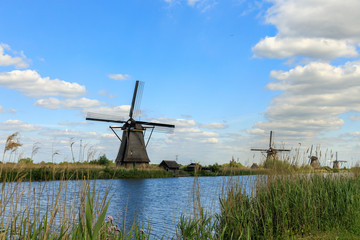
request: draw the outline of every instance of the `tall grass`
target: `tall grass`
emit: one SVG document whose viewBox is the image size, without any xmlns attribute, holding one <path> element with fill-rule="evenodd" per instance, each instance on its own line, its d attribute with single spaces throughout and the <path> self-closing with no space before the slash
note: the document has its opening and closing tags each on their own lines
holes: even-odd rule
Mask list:
<svg viewBox="0 0 360 240">
<path fill-rule="evenodd" d="M 43 183 L 24 182 L 21 174 L 14 177 L 16 181 L 4 172 L 0 171 L 3 180 L 2 181 L 0 191 L 0 239 L 92 239 L 135 239 L 149 239 L 150 235 L 150 229 L 143 230 L 134 225 L 129 229 L 122 228 L 117 226 L 110 215 L 106 220 L 107 209 L 110 203 L 109 192 L 110 185 L 102 196 L 95 190 L 95 182 L 84 180 L 73 181 L 71 186 L 69 186 L 70 181 L 65 180 Z"/>
<path fill-rule="evenodd" d="M 351 236 L 360 236 L 360 177 L 353 175 L 334 174 L 322 175 L 306 175 L 270 176 L 259 178 L 256 187 L 247 192 L 238 184 L 228 186 L 226 193 L 221 196 L 220 200 L 221 212 L 212 216 L 207 216 L 203 219 L 213 219 L 213 221 L 200 221 L 201 218 L 186 218 L 181 220 L 178 227 L 184 233 L 200 234 L 199 239 L 296 239 L 332 233 L 347 233 Z M 337 237 L 331 236 L 324 239 L 334 239 Z"/>
</svg>

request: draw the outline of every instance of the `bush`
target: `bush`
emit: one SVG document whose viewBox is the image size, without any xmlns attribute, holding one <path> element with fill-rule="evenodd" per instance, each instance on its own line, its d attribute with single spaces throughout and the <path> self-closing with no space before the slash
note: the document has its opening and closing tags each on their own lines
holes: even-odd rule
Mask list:
<svg viewBox="0 0 360 240">
<path fill-rule="evenodd" d="M 22 158 L 18 160 L 18 163 L 21 164 L 33 164 L 33 160 L 30 158 Z"/>
<path fill-rule="evenodd" d="M 112 161 L 108 159 L 107 158 L 105 154 L 101 156 L 96 160 L 90 161 L 90 164 L 95 164 L 105 166 L 107 166 L 112 163 Z"/>
</svg>

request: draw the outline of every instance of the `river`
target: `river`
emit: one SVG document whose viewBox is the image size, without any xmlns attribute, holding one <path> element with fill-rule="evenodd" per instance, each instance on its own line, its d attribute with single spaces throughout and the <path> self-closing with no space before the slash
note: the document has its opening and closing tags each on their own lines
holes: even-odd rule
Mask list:
<svg viewBox="0 0 360 240">
<path fill-rule="evenodd" d="M 219 198 L 223 193 L 224 187 L 229 186 L 229 182 L 242 184 L 241 185 L 245 191 L 249 192 L 258 176 L 241 176 L 237 177 L 186 177 L 159 179 L 125 179 L 103 180 L 90 180 L 91 189 L 94 185 L 96 195 L 101 200 L 108 188 L 110 201 L 107 215 L 113 217 L 120 227 L 125 222 L 128 229 L 134 222 L 141 225 L 145 228 L 150 224 L 152 239 L 156 239 L 163 235 L 166 239 L 174 237 L 176 233 L 176 226 L 182 213 L 191 217 L 194 213 L 194 204 L 197 205 L 199 201 L 193 201 L 200 198 L 200 203 L 203 209 L 213 215 L 219 212 Z M 57 181 L 49 182 L 32 182 L 30 188 L 27 182 L 21 183 L 22 187 L 28 188 L 22 197 L 20 203 L 25 206 L 29 198 L 35 199 L 43 214 L 47 204 L 55 202 L 52 198 L 57 198 L 53 193 L 59 191 L 60 187 L 64 182 Z M 66 190 L 60 199 L 63 207 L 59 208 L 68 213 L 77 212 L 77 207 L 79 196 L 77 193 L 81 187 L 81 181 L 68 181 Z"/>
</svg>

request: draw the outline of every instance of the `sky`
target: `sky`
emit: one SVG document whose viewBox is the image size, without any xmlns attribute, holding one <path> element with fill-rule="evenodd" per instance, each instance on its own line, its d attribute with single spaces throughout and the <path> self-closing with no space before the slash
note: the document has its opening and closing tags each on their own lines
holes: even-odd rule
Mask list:
<svg viewBox="0 0 360 240">
<path fill-rule="evenodd" d="M 6 139 L 11 133 L 19 132 L 18 139 L 22 146 L 15 152 L 5 152 L 4 161 L 15 161 L 20 157 L 32 157 L 35 162 L 86 161 L 104 154 L 113 161 L 118 151 L 120 142 L 109 128 L 117 124 L 84 120 L 88 111 L 128 118 L 135 80 L 145 82 L 138 120 L 175 124 L 175 131 L 171 133 L 157 132 L 153 134 L 147 148 L 151 163 L 156 164 L 164 160 L 176 160 L 181 164 L 198 162 L 204 165 L 229 162 L 233 157 L 246 166 L 264 161 L 264 155 L 258 152 L 250 152 L 251 148 L 267 148 L 270 130 L 274 131 L 275 147 L 291 149 L 290 159 L 298 159 L 300 165 L 307 162 L 308 149 L 313 145 L 323 165 L 330 165 L 337 151 L 340 160 L 347 160 L 346 166 L 353 166 L 360 161 L 360 60 L 359 55 L 360 33 L 360 2 L 356 0 L 339 1 L 335 0 L 225 0 L 191 0 L 47 1 L 1 0 L 0 5 L 0 149 L 4 149 Z"/>
</svg>

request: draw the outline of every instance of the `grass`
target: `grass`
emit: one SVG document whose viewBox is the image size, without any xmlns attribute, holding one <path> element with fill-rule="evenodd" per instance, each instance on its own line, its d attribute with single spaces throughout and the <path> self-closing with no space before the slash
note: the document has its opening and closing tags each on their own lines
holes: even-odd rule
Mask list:
<svg viewBox="0 0 360 240">
<path fill-rule="evenodd" d="M 16 181 L 18 177 L 25 181 L 43 181 L 67 179 L 103 179 L 136 178 L 163 178 L 174 177 L 174 174 L 166 171 L 160 168 L 127 169 L 123 168 L 117 168 L 114 166 L 103 166 L 91 164 L 25 164 L 8 163 L 4 164 L 0 164 L 0 181 L 7 180 L 11 180 Z"/>
<path fill-rule="evenodd" d="M 179 227 L 184 236 L 198 236 L 190 239 L 360 239 L 360 177 L 355 175 L 341 175 L 337 174 L 321 175 L 305 175 L 269 176 L 260 178 L 257 185 L 249 195 L 239 184 L 227 186 L 227 191 L 220 197 L 221 209 L 220 213 L 211 216 L 205 214 L 180 220 Z"/>
<path fill-rule="evenodd" d="M 99 196 L 95 188 L 95 183 L 91 184 L 88 180 L 79 180 L 69 189 L 69 181 L 62 180 L 50 183 L 51 188 L 39 187 L 33 187 L 31 182 L 23 182 L 21 177 L 17 177 L 17 181 L 9 181 L 9 177 L 3 177 L 0 192 L 0 239 L 85 239 L 89 240 L 96 239 L 150 239 L 150 229 L 142 229 L 134 225 L 127 230 L 114 224 L 114 219 L 109 215 L 106 219 L 107 210 L 110 200 L 108 195 L 109 191 L 109 185 L 103 196 Z M 42 198 L 45 194 L 47 201 Z M 2 176 L 7 173 L 1 172 Z"/>
</svg>

